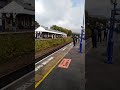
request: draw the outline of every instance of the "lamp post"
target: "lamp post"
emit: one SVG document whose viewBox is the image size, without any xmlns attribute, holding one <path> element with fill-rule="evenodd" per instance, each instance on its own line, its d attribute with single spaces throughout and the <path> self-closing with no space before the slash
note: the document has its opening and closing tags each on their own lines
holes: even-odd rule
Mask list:
<svg viewBox="0 0 120 90">
<path fill-rule="evenodd" d="M 108 56 L 107 61 L 108 64 L 112 64 L 113 50 L 113 34 L 115 22 L 115 18 L 116 8 L 116 4 L 117 6 L 116 0 L 111 0 L 111 4 L 113 5 L 113 10 L 111 10 L 111 14 L 110 23 L 110 27 L 108 41 L 107 54 L 107 58 Z"/>
</svg>

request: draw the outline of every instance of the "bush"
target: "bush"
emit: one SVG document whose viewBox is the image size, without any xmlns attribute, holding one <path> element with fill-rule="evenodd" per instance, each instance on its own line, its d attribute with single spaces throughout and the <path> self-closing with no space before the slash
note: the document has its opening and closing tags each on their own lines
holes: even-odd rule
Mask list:
<svg viewBox="0 0 120 90">
<path fill-rule="evenodd" d="M 61 38 L 57 39 L 43 40 L 36 40 L 35 43 L 35 51 L 38 52 L 39 50 L 39 52 L 48 48 L 57 46 L 58 45 L 71 42 L 72 40 L 73 39 L 69 37 L 67 38 Z"/>
<path fill-rule="evenodd" d="M 16 57 L 22 55 L 26 53 L 29 53 L 35 50 L 34 46 L 35 44 L 34 37 L 34 33 L 16 33 L 12 34 L 0 34 L 0 60 L 8 60 L 9 58 Z"/>
</svg>

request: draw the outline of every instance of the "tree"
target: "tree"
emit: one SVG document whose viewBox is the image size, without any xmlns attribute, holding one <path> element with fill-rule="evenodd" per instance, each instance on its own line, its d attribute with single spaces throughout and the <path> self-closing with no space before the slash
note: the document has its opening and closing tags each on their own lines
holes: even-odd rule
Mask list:
<svg viewBox="0 0 120 90">
<path fill-rule="evenodd" d="M 72 31 L 70 30 L 69 30 L 67 35 L 70 36 L 72 35 Z"/>
<path fill-rule="evenodd" d="M 56 25 L 52 25 L 50 28 L 54 30 L 55 30 L 66 33 L 69 37 L 70 36 L 72 35 L 72 31 L 62 27 L 60 27 Z"/>
</svg>

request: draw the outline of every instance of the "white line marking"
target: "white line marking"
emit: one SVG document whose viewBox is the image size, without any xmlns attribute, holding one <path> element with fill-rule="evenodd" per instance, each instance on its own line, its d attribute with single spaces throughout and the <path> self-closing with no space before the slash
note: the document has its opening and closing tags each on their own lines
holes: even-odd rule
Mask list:
<svg viewBox="0 0 120 90">
<path fill-rule="evenodd" d="M 63 51 L 67 48 L 66 46 L 64 49 L 63 47 Z"/>
<path fill-rule="evenodd" d="M 51 56 L 61 50 L 69 45 L 70 47 L 71 44 L 71 43 L 62 48 L 51 54 L 41 60 L 34 64 L 36 65 L 41 62 L 45 60 L 47 58 Z"/>
<path fill-rule="evenodd" d="M 39 71 L 37 70 L 43 67 L 43 66 L 44 65 L 40 65 L 36 67 L 35 70 L 35 71 Z"/>
<path fill-rule="evenodd" d="M 72 45 L 71 48 L 69 48 L 68 52 L 64 55 L 67 55 L 72 48 Z"/>
<path fill-rule="evenodd" d="M 46 65 L 47 63 L 48 62 L 43 62 L 42 65 Z"/>
<path fill-rule="evenodd" d="M 49 61 L 55 58 L 53 57 L 52 57 L 48 59 Z"/>
<path fill-rule="evenodd" d="M 73 43 L 69 44 L 70 47 L 71 44 Z"/>
<path fill-rule="evenodd" d="M 49 62 L 53 59 L 54 59 L 54 57 L 50 57 L 47 61 L 44 62 L 40 65 L 35 68 L 35 71 L 37 71 Z"/>
<path fill-rule="evenodd" d="M 35 71 L 38 71 L 38 68 L 35 68 Z"/>
</svg>

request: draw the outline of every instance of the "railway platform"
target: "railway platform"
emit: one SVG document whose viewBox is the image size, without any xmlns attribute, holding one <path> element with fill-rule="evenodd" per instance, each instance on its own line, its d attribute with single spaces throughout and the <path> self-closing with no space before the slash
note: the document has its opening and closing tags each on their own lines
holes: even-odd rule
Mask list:
<svg viewBox="0 0 120 90">
<path fill-rule="evenodd" d="M 36 86 L 35 84 L 36 90 L 85 90 L 85 60 L 84 62 L 85 58 L 85 54 L 83 53 L 79 53 L 79 43 L 77 43 L 77 45 L 73 47 L 72 43 L 67 46 L 61 49 L 63 51 L 59 51 L 59 55 L 57 55 L 57 57 L 59 56 L 58 60 L 56 61 L 60 61 L 56 63 L 55 66 L 51 67 L 51 69 L 42 77 L 41 75 L 41 78 L 44 78 L 39 81 L 36 80 Z M 39 77 L 40 79 L 40 76 L 38 74 L 41 72 L 36 72 L 37 78 Z M 49 56 L 49 60 L 55 58 L 55 56 L 51 56 L 50 58 Z"/>
<path fill-rule="evenodd" d="M 97 45 L 98 45 L 97 48 L 91 48 L 87 54 L 86 52 L 85 58 L 86 56 L 85 63 L 85 70 L 86 74 L 85 72 L 86 82 L 86 88 L 84 89 L 89 90 L 120 90 L 120 83 L 119 85 L 120 79 L 120 52 L 119 54 L 120 46 L 120 34 L 114 33 L 114 46 L 113 51 L 114 49 L 113 54 L 113 64 L 108 64 L 104 62 L 107 60 L 106 47 L 107 49 L 107 42 L 105 41 L 100 42 L 102 43 L 98 42 Z"/>
</svg>

